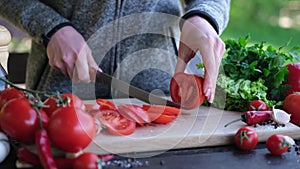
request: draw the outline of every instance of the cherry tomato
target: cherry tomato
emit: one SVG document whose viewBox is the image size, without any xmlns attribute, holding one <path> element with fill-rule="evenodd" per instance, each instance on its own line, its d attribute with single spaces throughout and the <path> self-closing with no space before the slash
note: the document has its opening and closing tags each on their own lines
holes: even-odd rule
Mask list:
<svg viewBox="0 0 300 169">
<path fill-rule="evenodd" d="M 101 106 L 100 107 L 99 109 L 101 110 L 110 109 L 116 110 L 117 109 L 116 105 L 112 102 L 108 100 L 104 99 L 98 99 L 100 98 L 96 99 L 96 103 Z"/>
<path fill-rule="evenodd" d="M 121 115 L 130 120 L 134 121 L 139 124 L 143 126 L 144 123 L 150 123 L 151 121 L 150 117 L 149 116 L 145 110 L 144 110 L 140 107 L 136 105 L 128 105 L 130 104 L 125 105 L 121 104 L 122 105 L 118 105 L 118 111 Z"/>
<path fill-rule="evenodd" d="M 258 142 L 258 138 L 257 134 L 253 128 L 248 126 L 243 126 L 245 127 L 241 127 L 236 133 L 234 137 L 235 142 L 236 146 L 242 150 L 249 151 L 253 149 L 257 144 Z"/>
<path fill-rule="evenodd" d="M 179 104 L 185 109 L 193 109 L 201 105 L 204 101 L 205 97 L 203 91 L 203 78 L 200 77 L 195 75 L 183 73 L 179 72 L 181 73 L 176 73 L 171 80 L 170 85 L 170 94 L 173 101 Z"/>
<path fill-rule="evenodd" d="M 100 163 L 100 158 L 95 154 L 90 152 L 86 152 L 82 154 L 75 159 L 73 165 L 73 169 L 98 169 L 98 165 L 102 165 Z"/>
<path fill-rule="evenodd" d="M 20 99 L 15 99 L 11 100 L 5 104 L 1 110 L 0 115 L 0 124 L 2 128 L 2 129 L 6 134 L 15 139 L 18 141 L 25 143 L 33 143 L 35 140 L 35 135 L 36 131 L 40 129 L 39 118 L 38 113 L 30 104 L 29 100 L 26 98 L 22 98 Z M 48 121 L 48 117 L 44 111 L 40 109 L 40 111 L 42 118 L 43 125 L 46 129 Z"/>
<path fill-rule="evenodd" d="M 100 113 L 95 114 L 94 117 L 95 118 L 99 120 L 101 124 L 105 126 L 110 134 L 117 135 L 128 135 L 132 134 L 135 130 L 136 126 L 136 122 L 128 119 L 124 117 L 115 110 L 108 109 L 106 110 L 102 110 L 98 112 Z"/>
<path fill-rule="evenodd" d="M 264 111 L 268 110 L 268 108 L 265 102 L 261 100 L 256 100 L 252 101 L 249 105 L 248 110 L 251 111 Z"/>
<path fill-rule="evenodd" d="M 77 96 L 70 93 L 64 93 L 60 95 L 61 99 L 60 100 L 58 96 L 49 97 L 44 101 L 44 105 L 48 107 L 43 108 L 43 109 L 47 114 L 50 118 L 54 111 L 61 107 L 73 106 L 80 109 L 85 110 L 85 106 L 82 100 Z"/>
<path fill-rule="evenodd" d="M 50 118 L 47 129 L 51 142 L 58 148 L 64 151 L 73 153 L 78 152 L 83 149 L 89 145 L 96 134 L 97 126 L 92 116 L 85 112 L 84 110 L 72 106 L 70 107 L 64 107 L 57 109 L 53 115 Z"/>
<path fill-rule="evenodd" d="M 275 134 L 271 136 L 267 139 L 266 144 L 267 148 L 272 154 L 276 155 L 280 155 L 286 152 L 290 146 L 290 145 L 287 140 L 286 140 L 284 135 L 276 134 Z"/>
<path fill-rule="evenodd" d="M 21 98 L 25 96 L 24 94 L 25 93 L 13 87 L 8 87 L 10 88 L 7 88 L 0 93 L 0 108 L 6 103 L 10 100 L 13 99 L 17 98 Z"/>
<path fill-rule="evenodd" d="M 283 111 L 284 109 L 287 113 L 291 114 L 291 122 L 299 126 L 300 126 L 300 111 L 299 113 L 300 107 L 300 94 L 298 93 L 294 93 L 289 95 L 284 99 L 283 104 Z"/>
</svg>

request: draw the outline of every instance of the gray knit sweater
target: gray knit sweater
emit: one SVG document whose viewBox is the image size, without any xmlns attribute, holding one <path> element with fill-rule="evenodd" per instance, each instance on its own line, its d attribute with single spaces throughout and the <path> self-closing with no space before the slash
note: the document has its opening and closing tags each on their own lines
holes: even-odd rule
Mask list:
<svg viewBox="0 0 300 169">
<path fill-rule="evenodd" d="M 227 24 L 229 15 L 230 0 L 185 0 L 183 6 L 179 0 L 0 0 L 0 15 L 15 25 L 29 34 L 33 38 L 32 47 L 28 61 L 26 77 L 26 87 L 29 88 L 44 91 L 49 91 L 72 92 L 84 99 L 119 97 L 125 97 L 125 96 L 102 84 L 89 83 L 89 84 L 72 82 L 69 78 L 49 66 L 42 37 L 48 33 L 56 26 L 64 22 L 70 22 L 79 33 L 85 38 L 92 50 L 93 56 L 103 71 L 142 89 L 153 92 L 168 94 L 170 79 L 174 71 L 177 57 L 176 48 L 179 38 L 179 29 L 180 17 L 184 19 L 194 15 L 199 15 L 208 20 L 219 34 L 224 30 Z"/>
</svg>

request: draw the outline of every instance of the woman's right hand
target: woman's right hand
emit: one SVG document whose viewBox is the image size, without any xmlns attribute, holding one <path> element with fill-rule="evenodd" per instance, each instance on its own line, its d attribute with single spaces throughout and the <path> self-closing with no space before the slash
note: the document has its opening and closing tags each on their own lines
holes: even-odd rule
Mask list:
<svg viewBox="0 0 300 169">
<path fill-rule="evenodd" d="M 94 81 L 96 71 L 101 70 L 96 63 L 92 55 L 91 50 L 84 39 L 81 34 L 76 31 L 73 27 L 69 26 L 65 26 L 57 31 L 51 38 L 48 44 L 47 49 L 47 54 L 49 61 L 50 66 L 60 71 L 64 74 L 68 76 L 74 81 L 87 82 Z"/>
</svg>

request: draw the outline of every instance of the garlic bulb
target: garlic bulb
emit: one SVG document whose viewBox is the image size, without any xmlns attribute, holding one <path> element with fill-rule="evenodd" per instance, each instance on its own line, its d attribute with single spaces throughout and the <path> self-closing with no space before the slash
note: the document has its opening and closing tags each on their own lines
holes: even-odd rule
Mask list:
<svg viewBox="0 0 300 169">
<path fill-rule="evenodd" d="M 273 108 L 272 112 L 271 117 L 273 121 L 279 124 L 286 124 L 290 121 L 290 117 L 291 115 L 287 113 L 283 110 L 279 109 L 275 109 L 274 105 Z"/>
</svg>

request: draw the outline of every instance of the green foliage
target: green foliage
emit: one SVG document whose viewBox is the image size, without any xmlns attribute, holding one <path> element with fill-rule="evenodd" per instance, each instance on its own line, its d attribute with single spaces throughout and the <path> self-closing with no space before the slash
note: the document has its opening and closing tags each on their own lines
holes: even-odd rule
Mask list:
<svg viewBox="0 0 300 169">
<path fill-rule="evenodd" d="M 298 54 L 300 48 L 294 47 L 288 51 L 283 51 L 286 46 L 282 46 L 277 51 L 272 45 L 268 45 L 264 42 L 252 44 L 249 44 L 250 35 L 245 37 L 241 37 L 237 40 L 229 39 L 225 41 L 227 52 L 226 56 L 222 59 L 222 63 L 221 65 L 224 71 L 224 74 L 220 74 L 218 78 L 217 87 L 226 92 L 226 96 L 225 110 L 232 110 L 243 111 L 247 109 L 249 103 L 254 100 L 260 99 L 266 102 L 269 107 L 273 106 L 274 104 L 278 104 L 284 99 L 286 91 L 290 88 L 283 83 L 287 80 L 288 71 L 285 65 L 292 62 L 299 61 Z"/>
</svg>

